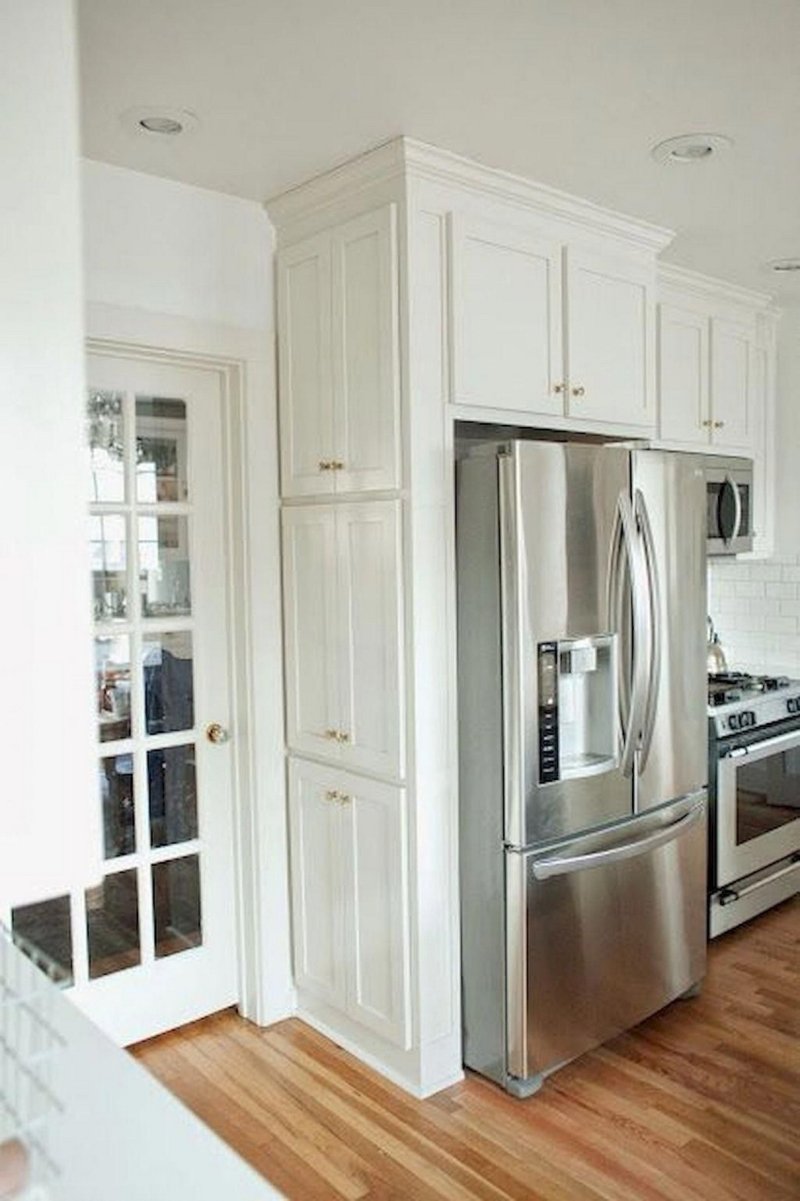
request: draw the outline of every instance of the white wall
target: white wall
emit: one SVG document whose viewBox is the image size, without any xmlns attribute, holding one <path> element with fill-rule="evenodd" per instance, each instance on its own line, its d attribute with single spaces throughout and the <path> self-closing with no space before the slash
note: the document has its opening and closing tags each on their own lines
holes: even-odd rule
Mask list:
<svg viewBox="0 0 800 1201">
<path fill-rule="evenodd" d="M 0 0 L 0 417 L 0 529 L 0 612 L 3 650 L 0 660 L 0 724 L 3 752 L 0 773 L 0 906 L 55 894 L 97 878 L 100 854 L 91 669 L 89 566 L 85 498 L 83 351 L 75 30 L 70 0 Z"/>
<path fill-rule="evenodd" d="M 776 409 L 776 554 L 767 561 L 713 560 L 709 569 L 709 609 L 715 621 L 731 667 L 749 671 L 800 676 L 800 308 L 787 308 L 779 325 Z"/>
<path fill-rule="evenodd" d="M 263 208 L 256 203 L 89 160 L 83 160 L 83 193 L 86 300 L 244 328 L 270 330 L 272 308 L 272 229 Z"/>
</svg>

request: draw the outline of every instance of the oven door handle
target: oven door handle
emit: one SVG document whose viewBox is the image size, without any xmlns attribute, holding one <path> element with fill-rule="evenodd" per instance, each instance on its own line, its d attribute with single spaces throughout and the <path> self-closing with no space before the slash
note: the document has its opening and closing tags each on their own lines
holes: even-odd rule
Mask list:
<svg viewBox="0 0 800 1201">
<path fill-rule="evenodd" d="M 746 747 L 737 747 L 727 752 L 723 759 L 737 759 L 746 755 L 750 762 L 755 762 L 774 754 L 793 749 L 800 749 L 800 728 L 780 735 L 776 737 L 753 743 Z"/>
</svg>

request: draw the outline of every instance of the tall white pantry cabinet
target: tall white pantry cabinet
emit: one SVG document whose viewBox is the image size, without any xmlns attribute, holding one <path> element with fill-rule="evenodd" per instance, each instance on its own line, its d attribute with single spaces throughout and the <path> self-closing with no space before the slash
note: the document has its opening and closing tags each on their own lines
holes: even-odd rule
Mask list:
<svg viewBox="0 0 800 1201">
<path fill-rule="evenodd" d="M 655 441 L 659 438 L 658 257 L 671 233 L 402 137 L 268 202 L 268 212 L 276 228 L 285 655 L 294 965 L 300 1015 L 419 1096 L 428 1095 L 461 1076 L 454 537 L 454 458 L 456 421 L 487 422 Z M 708 426 L 684 437 L 705 448 Z M 741 354 L 735 335 L 720 347 Z"/>
</svg>

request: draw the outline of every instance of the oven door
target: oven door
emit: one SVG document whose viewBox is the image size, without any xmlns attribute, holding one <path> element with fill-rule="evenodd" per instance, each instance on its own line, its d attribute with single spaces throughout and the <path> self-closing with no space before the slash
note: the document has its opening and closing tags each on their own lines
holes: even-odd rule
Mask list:
<svg viewBox="0 0 800 1201">
<path fill-rule="evenodd" d="M 719 761 L 717 777 L 717 885 L 726 885 L 800 850 L 800 728 L 746 746 L 732 749 Z"/>
</svg>

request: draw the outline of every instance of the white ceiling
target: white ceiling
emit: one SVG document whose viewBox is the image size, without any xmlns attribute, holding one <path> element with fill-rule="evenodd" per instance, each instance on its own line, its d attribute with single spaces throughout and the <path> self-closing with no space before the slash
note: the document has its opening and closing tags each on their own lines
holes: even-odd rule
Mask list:
<svg viewBox="0 0 800 1201">
<path fill-rule="evenodd" d="M 762 265 L 774 257 L 800 256 L 800 3 L 796 0 L 79 0 L 84 154 L 97 159 L 259 201 L 401 132 L 679 231 L 665 258 L 772 293 L 782 301 L 800 301 L 800 275 L 778 277 Z M 736 143 L 725 156 L 692 166 L 656 164 L 649 155 L 651 145 L 672 135 L 698 131 L 725 133 Z M 163 139 L 127 131 L 119 115 L 139 104 L 176 106 L 196 112 L 201 125 L 189 138 Z"/>
</svg>

